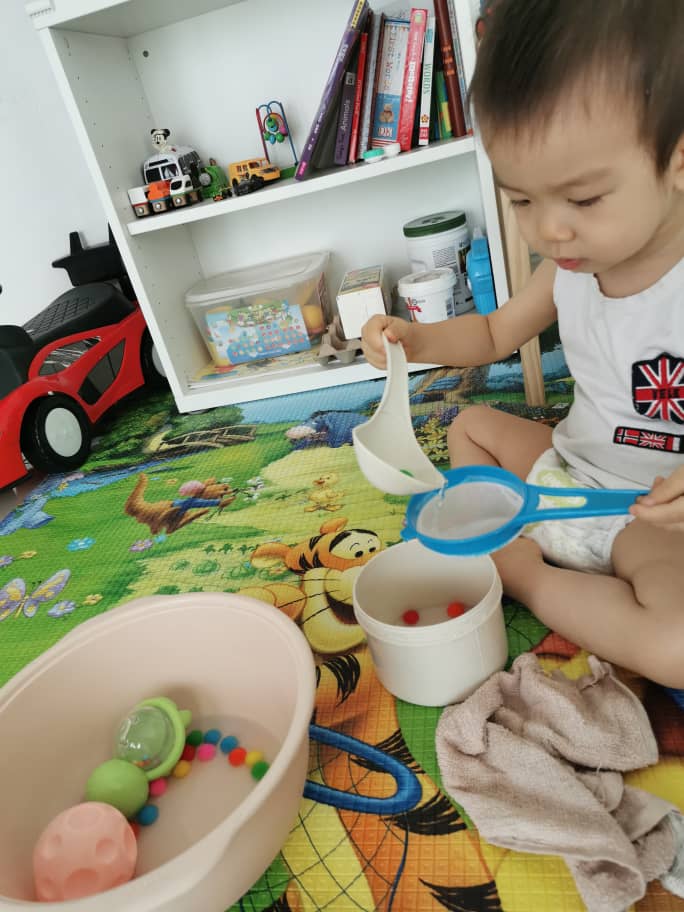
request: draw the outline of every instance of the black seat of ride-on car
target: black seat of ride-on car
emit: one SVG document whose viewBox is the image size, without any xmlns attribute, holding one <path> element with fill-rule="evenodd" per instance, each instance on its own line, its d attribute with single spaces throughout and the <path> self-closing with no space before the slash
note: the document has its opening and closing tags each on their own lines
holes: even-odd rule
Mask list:
<svg viewBox="0 0 684 912">
<path fill-rule="evenodd" d="M 0 326 L 0 400 L 27 381 L 29 366 L 37 349 L 30 335 L 21 327 L 13 325 Z"/>
<path fill-rule="evenodd" d="M 50 343 L 73 334 L 117 323 L 134 311 L 136 305 L 125 297 L 117 288 L 110 284 L 102 282 L 82 285 L 69 289 L 57 298 L 47 307 L 25 324 L 23 328 L 31 337 L 35 351 Z"/>
</svg>

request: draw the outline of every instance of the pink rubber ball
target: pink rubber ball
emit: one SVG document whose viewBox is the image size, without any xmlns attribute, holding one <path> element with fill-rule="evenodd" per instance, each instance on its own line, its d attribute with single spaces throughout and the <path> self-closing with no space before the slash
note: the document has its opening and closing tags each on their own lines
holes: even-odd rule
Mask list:
<svg viewBox="0 0 684 912">
<path fill-rule="evenodd" d="M 33 852 L 33 868 L 37 900 L 45 902 L 56 902 L 78 899 L 106 891 L 129 881 L 134 874 L 137 857 L 137 843 L 131 826 L 121 812 L 109 805 L 98 802 L 85 802 L 62 812 L 49 823 L 40 836 Z"/>
</svg>

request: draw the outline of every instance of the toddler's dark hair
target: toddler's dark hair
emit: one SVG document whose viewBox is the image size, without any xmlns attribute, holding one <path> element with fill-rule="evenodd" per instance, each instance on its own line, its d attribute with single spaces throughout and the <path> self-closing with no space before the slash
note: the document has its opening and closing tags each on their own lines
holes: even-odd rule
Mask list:
<svg viewBox="0 0 684 912">
<path fill-rule="evenodd" d="M 684 129 L 684 0 L 500 0 L 487 22 L 470 88 L 470 96 L 478 121 L 488 130 L 525 128 L 532 122 L 547 119 L 572 89 L 581 88 L 588 99 L 592 91 L 605 85 L 634 106 L 641 142 L 652 151 L 658 174 L 665 172 L 677 142 Z"/>
</svg>

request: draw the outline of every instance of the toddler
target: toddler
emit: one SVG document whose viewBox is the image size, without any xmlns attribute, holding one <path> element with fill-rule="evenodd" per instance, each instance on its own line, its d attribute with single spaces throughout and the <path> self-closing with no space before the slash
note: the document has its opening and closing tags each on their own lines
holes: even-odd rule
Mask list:
<svg viewBox="0 0 684 912">
<path fill-rule="evenodd" d="M 382 335 L 402 344 L 409 360 L 463 367 L 501 361 L 556 321 L 567 362 L 575 383 L 573 405 L 556 429 L 478 405 L 463 410 L 448 431 L 451 465 L 497 464 L 534 483 L 650 490 L 625 516 L 540 523 L 493 556 L 507 593 L 527 605 L 547 626 L 591 652 L 672 688 L 684 688 L 684 64 L 684 1 L 675 0 L 502 0 L 489 21 L 479 51 L 469 96 L 498 184 L 514 206 L 522 237 L 544 259 L 525 288 L 490 315 L 466 315 L 436 324 L 409 323 L 395 317 L 374 316 L 363 329 L 363 348 L 370 363 L 385 368 Z M 681 894 L 681 873 L 673 872 L 668 886 Z"/>
</svg>

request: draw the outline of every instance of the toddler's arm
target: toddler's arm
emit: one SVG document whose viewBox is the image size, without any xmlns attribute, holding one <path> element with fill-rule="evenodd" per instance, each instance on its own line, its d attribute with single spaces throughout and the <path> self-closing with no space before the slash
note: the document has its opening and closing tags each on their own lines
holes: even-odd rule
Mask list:
<svg viewBox="0 0 684 912">
<path fill-rule="evenodd" d="M 384 333 L 391 342 L 402 342 L 408 361 L 438 364 L 457 367 L 476 366 L 502 360 L 553 323 L 556 319 L 556 311 L 553 299 L 553 285 L 557 266 L 551 261 L 544 261 L 535 271 L 526 287 L 502 306 L 488 315 L 468 314 L 431 324 L 408 322 L 400 318 L 383 315 L 375 315 L 365 325 L 362 332 L 363 351 L 369 363 L 380 369 L 386 368 L 382 338 Z"/>
</svg>

